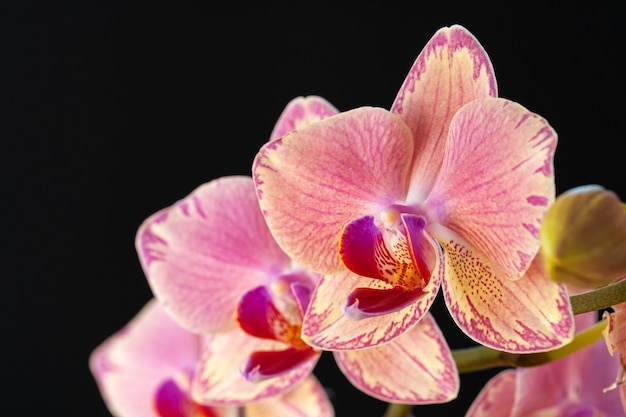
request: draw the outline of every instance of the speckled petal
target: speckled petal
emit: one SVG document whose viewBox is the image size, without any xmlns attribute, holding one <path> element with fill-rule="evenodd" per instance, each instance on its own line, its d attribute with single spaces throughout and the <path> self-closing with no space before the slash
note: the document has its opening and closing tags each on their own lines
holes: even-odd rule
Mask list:
<svg viewBox="0 0 626 417">
<path fill-rule="evenodd" d="M 500 350 L 522 353 L 540 352 L 556 348 L 569 342 L 573 336 L 574 327 L 572 313 L 568 295 L 565 287 L 550 280 L 543 269 L 541 259 L 537 257 L 524 277 L 516 281 L 500 278 L 489 266 L 489 262 L 482 257 L 468 244 L 460 239 L 451 238 L 444 246 L 446 263 L 446 273 L 443 284 L 444 299 L 453 318 L 463 332 L 479 343 Z"/>
<path fill-rule="evenodd" d="M 294 389 L 278 397 L 244 406 L 245 417 L 334 417 L 334 411 L 332 406 L 324 389 L 314 376 L 309 376 Z"/>
<path fill-rule="evenodd" d="M 336 115 L 270 142 L 262 147 L 253 164 L 253 171 L 261 208 L 278 243 L 294 260 L 305 267 L 320 273 L 334 273 L 344 269 L 337 251 L 339 237 L 345 224 L 353 219 L 373 213 L 405 198 L 407 177 L 413 154 L 413 141 L 409 130 L 399 117 L 381 108 L 363 107 Z"/>
<path fill-rule="evenodd" d="M 137 251 L 153 293 L 179 323 L 194 332 L 217 332 L 235 328 L 234 312 L 240 298 L 248 290 L 265 283 L 278 271 L 288 268 L 291 261 L 279 248 L 268 230 L 258 204 L 252 179 L 244 176 L 220 178 L 201 186 L 184 199 L 152 216 L 141 225 L 136 238 Z"/>
<path fill-rule="evenodd" d="M 489 261 L 486 265 L 502 279 L 520 279 L 539 249 L 539 232 L 542 220 L 549 206 L 555 199 L 553 160 L 557 137 L 554 131 L 545 120 L 516 103 L 501 98 L 486 98 L 477 100 L 464 106 L 455 116 L 451 126 L 441 173 L 425 204 L 435 213 L 439 223 L 454 231 L 464 238 Z M 439 236 L 427 228 L 433 237 L 445 244 L 445 236 Z"/>
<path fill-rule="evenodd" d="M 310 124 L 338 113 L 338 110 L 324 98 L 317 96 L 307 96 L 305 97 L 297 97 L 290 101 L 281 114 L 271 134 L 270 139 L 271 140 L 281 137 L 294 130 L 300 129 Z"/>
<path fill-rule="evenodd" d="M 284 350 L 288 345 L 270 340 L 251 337 L 239 329 L 231 332 L 208 337 L 201 357 L 199 366 L 192 382 L 192 396 L 198 402 L 209 405 L 218 406 L 241 404 L 264 399 L 287 392 L 293 388 L 310 374 L 319 359 L 318 355 L 304 362 L 295 369 L 285 374 L 269 379 L 258 382 L 252 382 L 246 379 L 242 373 L 251 354 L 258 351 L 277 351 Z"/>
<path fill-rule="evenodd" d="M 457 110 L 465 104 L 477 98 L 497 95 L 496 81 L 489 57 L 473 35 L 463 27 L 456 25 L 440 29 L 435 33 L 418 56 L 408 74 L 390 110 L 399 115 L 411 129 L 416 145 L 416 162 L 413 169 L 413 177 L 420 180 L 411 184 L 412 192 L 420 201 L 428 194 L 434 183 L 441 165 L 450 122 Z"/>
<path fill-rule="evenodd" d="M 506 370 L 499 373 L 490 380 L 485 385 L 471 405 L 465 417 L 510 417 L 515 400 L 516 382 L 516 378 L 517 374 L 515 370 Z"/>
<path fill-rule="evenodd" d="M 427 312 L 435 298 L 441 282 L 442 268 L 442 262 L 441 258 L 436 264 L 433 273 L 432 279 L 424 289 L 427 293 L 424 297 L 405 308 L 396 312 L 355 321 L 346 316 L 342 311 L 346 298 L 354 288 L 363 287 L 380 288 L 381 282 L 373 279 L 364 278 L 347 271 L 336 275 L 324 276 L 317 286 L 303 320 L 302 338 L 311 345 L 326 350 L 342 350 L 359 349 L 376 346 L 390 341 L 400 336 L 415 325 Z"/>
<path fill-rule="evenodd" d="M 369 349 L 335 352 L 335 358 L 338 366 L 354 386 L 369 395 L 382 401 L 415 404 L 427 404 L 448 402 L 456 398 L 459 388 L 459 379 L 457 369 L 448 346 L 443 335 L 430 314 L 427 314 L 419 323 L 401 336 L 389 343 Z"/>
</svg>

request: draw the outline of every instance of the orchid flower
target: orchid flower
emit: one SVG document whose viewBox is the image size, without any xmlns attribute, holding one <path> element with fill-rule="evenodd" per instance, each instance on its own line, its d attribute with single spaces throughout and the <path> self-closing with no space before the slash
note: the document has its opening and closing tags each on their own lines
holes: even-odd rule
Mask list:
<svg viewBox="0 0 626 417">
<path fill-rule="evenodd" d="M 447 402 L 455 398 L 459 390 L 459 381 L 457 369 L 445 339 L 431 315 L 429 314 L 410 331 L 387 344 L 369 349 L 336 351 L 333 356 L 339 368 L 352 384 L 361 391 L 382 401 L 415 404 L 427 404 Z M 272 134 L 272 140 L 281 137 L 293 130 L 301 129 L 314 122 L 339 112 L 322 98 L 315 96 L 293 98 L 282 113 Z"/>
<path fill-rule="evenodd" d="M 165 311 L 162 305 L 153 298 L 125 328 L 110 337 L 94 350 L 90 358 L 90 367 L 105 402 L 111 413 L 116 417 L 253 417 L 272 415 L 278 417 L 333 417 L 333 409 L 323 389 L 313 376 L 309 376 L 292 390 L 274 398 L 239 406 L 213 407 L 201 404 L 191 395 L 191 381 L 199 360 L 203 338 L 180 327 Z"/>
<path fill-rule="evenodd" d="M 466 417 L 611 417 L 626 416 L 617 391 L 604 392 L 619 366 L 619 359 L 610 356 L 602 339 L 593 344 L 553 362 L 539 366 L 528 368 L 511 369 L 500 372 L 488 382 L 471 405 Z M 597 313 L 591 312 L 576 316 L 576 326 L 581 330 L 596 322 Z"/>
<path fill-rule="evenodd" d="M 258 206 L 252 178 L 243 176 L 233 176 L 218 179 L 200 186 L 186 198 L 148 218 L 138 230 L 137 246 L 141 262 L 154 295 L 178 323 L 189 331 L 207 336 L 201 363 L 192 383 L 194 396 L 203 402 L 215 405 L 244 403 L 259 400 L 288 390 L 312 372 L 321 352 L 305 344 L 300 337 L 302 317 L 318 277 L 297 266 L 277 246 L 267 228 Z"/>
<path fill-rule="evenodd" d="M 479 344 L 510 352 L 536 352 L 552 349 L 568 342 L 573 336 L 573 317 L 565 288 L 533 270 L 532 262 L 539 249 L 539 228 L 544 215 L 555 196 L 553 162 L 557 135 L 545 120 L 515 102 L 499 98 L 491 62 L 481 45 L 465 28 L 457 25 L 437 31 L 416 59 L 390 110 L 368 107 L 358 108 L 320 120 L 264 145 L 255 158 L 252 170 L 262 211 L 279 246 L 300 265 L 323 274 L 304 317 L 303 337 L 311 346 L 331 350 L 351 350 L 383 345 L 403 335 L 426 315 L 441 286 L 447 307 L 458 326 Z"/>
<path fill-rule="evenodd" d="M 152 291 L 171 316 L 186 329 L 207 336 L 201 363 L 192 382 L 193 397 L 214 405 L 237 404 L 255 401 L 287 391 L 310 374 L 319 358 L 321 351 L 306 344 L 300 337 L 303 314 L 319 276 L 309 272 L 293 262 L 278 246 L 268 230 L 258 204 L 252 178 L 243 176 L 222 177 L 200 186 L 186 198 L 148 218 L 138 230 L 136 242 L 139 257 Z M 322 98 L 313 97 L 307 100 L 294 100 L 285 110 L 269 139 L 301 125 L 311 123 L 337 111 Z"/>
</svg>

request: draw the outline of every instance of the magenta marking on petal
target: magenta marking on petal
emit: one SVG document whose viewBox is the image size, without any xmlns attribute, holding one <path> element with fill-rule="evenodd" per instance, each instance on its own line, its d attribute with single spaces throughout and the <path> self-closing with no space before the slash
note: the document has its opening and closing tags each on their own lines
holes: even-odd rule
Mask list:
<svg viewBox="0 0 626 417">
<path fill-rule="evenodd" d="M 542 196 L 533 195 L 526 198 L 527 202 L 532 205 L 537 206 L 548 206 L 549 202 L 549 200 L 546 196 Z"/>
<path fill-rule="evenodd" d="M 346 316 L 354 320 L 391 313 L 400 310 L 418 300 L 426 294 L 423 289 L 419 287 L 413 290 L 408 290 L 400 286 L 396 286 L 391 289 L 357 288 L 348 295 L 346 303 L 346 307 L 342 308 Z"/>
<path fill-rule="evenodd" d="M 542 166 L 535 171 L 535 173 L 540 173 L 549 178 L 553 172 L 553 160 L 554 150 L 557 144 L 555 132 L 553 130 L 550 126 L 544 126 L 531 140 L 531 142 L 537 141 L 536 142 L 533 147 L 537 147 L 541 145 L 549 150 L 545 154 L 546 156 Z M 539 117 L 536 114 L 535 117 Z"/>
<path fill-rule="evenodd" d="M 532 236 L 538 239 L 539 237 L 540 232 L 538 227 L 533 224 L 523 223 L 522 222 L 523 227 L 530 232 Z"/>
<path fill-rule="evenodd" d="M 165 253 L 161 250 L 154 248 L 161 246 L 167 246 L 167 242 L 162 238 L 153 232 L 150 227 L 148 227 L 140 232 L 140 249 L 146 267 L 149 267 L 152 262 L 165 260 Z M 164 221 L 167 217 L 166 212 L 162 215 L 159 215 L 155 223 L 159 223 L 160 221 Z"/>
<path fill-rule="evenodd" d="M 321 354 L 312 348 L 301 349 L 289 348 L 281 351 L 257 351 L 251 354 L 249 359 L 242 373 L 246 379 L 252 382 L 258 382 L 287 373 L 307 361 Z"/>
</svg>

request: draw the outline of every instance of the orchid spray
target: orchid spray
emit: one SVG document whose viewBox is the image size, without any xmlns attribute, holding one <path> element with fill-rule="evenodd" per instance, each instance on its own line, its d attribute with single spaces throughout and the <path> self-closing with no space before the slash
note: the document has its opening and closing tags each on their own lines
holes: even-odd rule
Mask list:
<svg viewBox="0 0 626 417">
<path fill-rule="evenodd" d="M 485 386 L 467 416 L 625 416 L 623 307 L 626 295 L 626 209 L 619 196 L 599 186 L 585 186 L 556 196 L 553 160 L 558 136 L 547 120 L 514 101 L 499 97 L 492 63 L 483 46 L 465 27 L 455 25 L 437 30 L 419 54 L 389 108 L 362 107 L 341 111 L 320 96 L 296 97 L 286 105 L 266 143 L 258 151 L 249 176 L 222 177 L 199 186 L 184 199 L 150 216 L 139 228 L 135 245 L 154 298 L 138 316 L 94 351 L 90 366 L 111 413 L 116 417 L 283 416 L 333 416 L 332 404 L 312 373 L 322 352 L 331 352 L 341 372 L 359 391 L 390 404 L 384 417 L 407 417 L 414 406 L 453 401 L 460 391 L 459 374 L 492 368 L 507 368 Z M 439 293 L 458 328 L 477 344 L 473 347 L 451 351 L 430 309 Z M 600 366 L 588 366 L 592 355 Z"/>
</svg>

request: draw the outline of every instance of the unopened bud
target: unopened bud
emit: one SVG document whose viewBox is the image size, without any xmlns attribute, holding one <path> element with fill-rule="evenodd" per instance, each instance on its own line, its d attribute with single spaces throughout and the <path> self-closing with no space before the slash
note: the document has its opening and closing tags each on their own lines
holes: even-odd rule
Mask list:
<svg viewBox="0 0 626 417">
<path fill-rule="evenodd" d="M 600 186 L 590 185 L 575 188 L 561 194 L 547 212 L 541 227 L 541 249 L 547 273 L 552 280 L 587 289 L 597 288 L 608 284 L 626 274 L 626 209 L 616 194 Z"/>
</svg>

